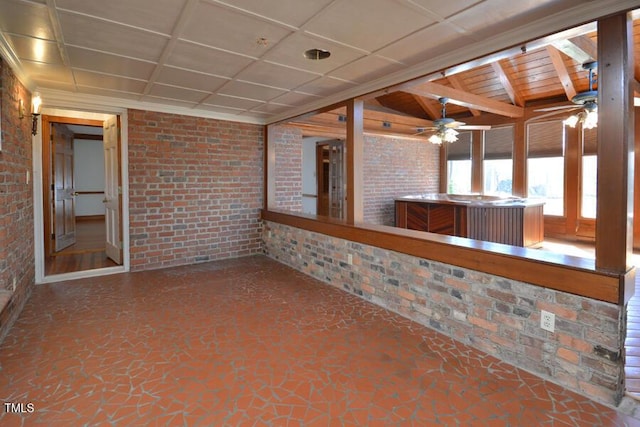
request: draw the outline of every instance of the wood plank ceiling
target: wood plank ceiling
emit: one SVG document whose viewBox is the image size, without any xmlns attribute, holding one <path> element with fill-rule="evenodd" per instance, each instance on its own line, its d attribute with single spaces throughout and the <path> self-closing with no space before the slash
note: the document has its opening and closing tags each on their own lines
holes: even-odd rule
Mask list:
<svg viewBox="0 0 640 427">
<path fill-rule="evenodd" d="M 450 98 L 447 108 L 447 116 L 467 123 L 482 124 L 484 120 L 491 124 L 496 123 L 496 117 L 522 117 L 525 113 L 525 107 L 541 108 L 545 106 L 560 104 L 572 105 L 571 100 L 576 94 L 589 89 L 588 71 L 583 68 L 584 63 L 597 60 L 597 33 L 593 30 L 596 25 L 591 25 L 588 32 L 563 39 L 551 39 L 549 43 L 541 42 L 538 48 L 504 57 L 496 54 L 495 59 L 482 59 L 454 68 L 454 73 L 427 81 L 401 85 L 398 90 L 365 99 L 365 132 L 370 134 L 415 137 L 420 128 L 431 126 L 441 115 L 441 106 L 437 98 L 445 96 Z M 306 135 L 344 137 L 345 123 L 339 121 L 345 113 L 343 107 L 290 122 L 301 127 Z M 635 20 L 633 25 L 635 69 L 636 81 L 640 76 L 640 20 Z M 418 137 L 423 138 L 429 137 L 428 133 Z M 592 89 L 597 89 L 597 80 Z"/>
</svg>

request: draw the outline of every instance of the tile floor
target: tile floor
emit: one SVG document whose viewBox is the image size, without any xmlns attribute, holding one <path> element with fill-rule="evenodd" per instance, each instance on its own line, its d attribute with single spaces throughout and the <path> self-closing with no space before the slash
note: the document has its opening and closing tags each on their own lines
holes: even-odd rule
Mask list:
<svg viewBox="0 0 640 427">
<path fill-rule="evenodd" d="M 429 426 L 433 425 L 514 426 L 639 426 L 639 421 L 501 362 L 342 291 L 319 282 L 267 258 L 260 256 L 241 259 L 37 286 L 21 316 L 0 347 L 0 401 L 33 405 L 33 412 L 20 414 L 0 412 L 0 426 L 156 425 L 161 426 Z"/>
</svg>

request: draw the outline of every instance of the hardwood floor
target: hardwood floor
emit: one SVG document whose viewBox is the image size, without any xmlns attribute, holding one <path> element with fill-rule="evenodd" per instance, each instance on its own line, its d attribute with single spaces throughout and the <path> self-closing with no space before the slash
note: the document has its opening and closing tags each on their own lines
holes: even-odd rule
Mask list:
<svg viewBox="0 0 640 427">
<path fill-rule="evenodd" d="M 49 275 L 58 274 L 116 266 L 118 265 L 107 257 L 105 250 L 105 243 L 106 239 L 104 218 L 96 218 L 82 219 L 80 216 L 76 221 L 76 243 L 56 253 L 48 259 L 45 264 L 45 275 Z"/>
</svg>

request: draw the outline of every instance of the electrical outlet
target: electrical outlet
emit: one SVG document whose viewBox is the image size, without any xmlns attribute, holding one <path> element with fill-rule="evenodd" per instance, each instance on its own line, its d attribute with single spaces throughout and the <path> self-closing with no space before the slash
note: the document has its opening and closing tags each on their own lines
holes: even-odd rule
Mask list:
<svg viewBox="0 0 640 427">
<path fill-rule="evenodd" d="M 347 257 L 347 263 L 350 265 L 354 264 L 353 263 L 353 256 L 352 254 L 348 254 Z"/>
<path fill-rule="evenodd" d="M 553 333 L 555 330 L 555 314 L 542 310 L 541 313 L 540 321 L 540 325 L 542 329 Z"/>
<path fill-rule="evenodd" d="M 271 238 L 272 236 L 272 232 L 270 231 L 268 231 L 268 238 Z"/>
</svg>

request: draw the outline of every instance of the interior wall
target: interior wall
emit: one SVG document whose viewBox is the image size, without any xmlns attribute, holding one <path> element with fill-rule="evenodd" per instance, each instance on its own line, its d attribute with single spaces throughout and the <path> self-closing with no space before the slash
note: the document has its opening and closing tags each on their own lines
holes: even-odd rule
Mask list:
<svg viewBox="0 0 640 427">
<path fill-rule="evenodd" d="M 187 116 L 129 109 L 128 147 L 129 153 L 131 270 L 152 269 L 249 255 L 262 252 L 260 210 L 263 204 L 263 126 Z"/>
<path fill-rule="evenodd" d="M 18 112 L 19 100 L 23 100 L 27 112 L 31 102 L 31 94 L 19 81 L 8 65 L 0 58 L 1 117 L 0 126 L 1 130 L 0 173 L 0 340 L 5 336 L 11 325 L 18 316 L 35 283 L 33 201 L 33 175 L 31 121 L 28 115 L 20 120 Z"/>
<path fill-rule="evenodd" d="M 395 226 L 395 209 L 394 202 L 395 198 L 413 194 L 418 194 L 438 192 L 439 180 L 439 168 L 440 150 L 438 146 L 428 142 L 366 135 L 364 141 L 364 166 L 363 170 L 364 192 L 364 221 L 371 224 Z"/>
<path fill-rule="evenodd" d="M 103 141 L 74 139 L 74 182 L 76 191 L 81 192 L 103 192 L 105 188 L 104 152 Z M 103 201 L 105 194 L 80 194 L 76 196 L 75 205 L 75 211 L 76 217 L 86 216 L 105 215 L 105 209 Z"/>
</svg>

